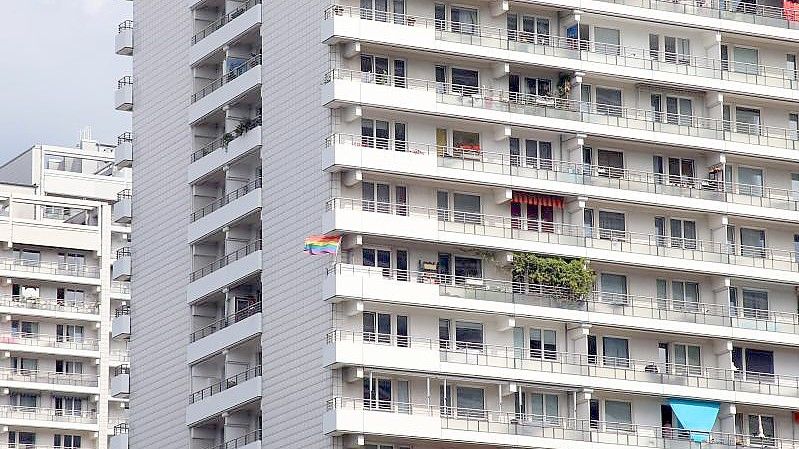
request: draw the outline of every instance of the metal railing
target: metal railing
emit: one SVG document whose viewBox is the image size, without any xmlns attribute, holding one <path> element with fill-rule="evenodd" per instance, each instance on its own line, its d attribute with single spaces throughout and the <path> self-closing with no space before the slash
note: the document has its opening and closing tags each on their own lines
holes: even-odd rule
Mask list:
<svg viewBox="0 0 799 449">
<path fill-rule="evenodd" d="M 237 449 L 245 446 L 251 443 L 262 440 L 262 429 L 258 429 L 240 437 L 233 439 L 217 445 L 211 446 L 207 449 Z"/>
<path fill-rule="evenodd" d="M 42 261 L 33 261 L 22 259 L 6 258 L 0 260 L 0 269 L 28 272 L 33 272 L 58 275 L 76 276 L 94 278 L 99 278 L 99 267 L 80 264 L 76 264 Z"/>
<path fill-rule="evenodd" d="M 346 410 L 368 413 L 395 413 L 398 419 L 405 415 L 434 419 L 444 429 L 473 432 L 473 438 L 479 438 L 478 433 L 492 433 L 523 436 L 651 448 L 688 449 L 695 447 L 697 443 L 690 437 L 700 435 L 707 439 L 703 446 L 716 449 L 727 448 L 751 447 L 781 449 L 797 449 L 799 441 L 772 437 L 716 432 L 705 432 L 658 426 L 644 425 L 628 422 L 612 422 L 589 419 L 467 408 L 435 404 L 422 404 L 341 397 L 336 396 L 328 400 L 326 404 L 327 411 Z M 397 425 L 391 430 L 401 436 L 405 430 L 405 426 Z M 370 423 L 390 423 L 390 420 L 368 421 Z M 366 429 L 367 434 L 373 429 Z"/>
<path fill-rule="evenodd" d="M 124 189 L 117 194 L 117 201 L 124 199 L 131 199 L 132 197 L 132 190 L 130 189 Z"/>
<path fill-rule="evenodd" d="M 128 351 L 124 350 L 111 350 L 109 354 L 109 359 L 113 362 L 122 364 L 129 363 L 130 357 Z"/>
<path fill-rule="evenodd" d="M 124 257 L 131 257 L 131 251 L 130 247 L 125 247 L 118 249 L 116 252 L 116 259 L 118 260 Z"/>
<path fill-rule="evenodd" d="M 85 410 L 57 409 L 53 408 L 33 407 L 9 405 L 0 405 L 0 417 L 30 420 L 42 420 L 63 422 L 84 423 L 95 423 L 97 420 L 96 412 Z"/>
<path fill-rule="evenodd" d="M 466 44 L 535 54 L 561 57 L 619 66 L 718 79 L 727 79 L 752 84 L 793 89 L 799 87 L 799 72 L 787 68 L 731 61 L 715 58 L 653 50 L 643 48 L 609 44 L 559 36 L 466 23 L 438 20 L 431 18 L 383 12 L 354 6 L 332 5 L 325 10 L 325 19 L 337 16 L 357 17 L 361 19 L 435 30 L 436 39 Z"/>
<path fill-rule="evenodd" d="M 540 158 L 533 158 L 505 153 L 466 150 L 462 148 L 348 134 L 334 134 L 326 140 L 327 147 L 337 144 L 397 152 L 406 155 L 411 160 L 420 156 L 437 157 L 437 166 L 462 170 L 524 177 L 536 179 L 676 196 L 788 210 L 799 210 L 799 191 L 787 189 L 661 173 Z"/>
<path fill-rule="evenodd" d="M 11 381 L 17 381 L 35 383 L 42 383 L 60 385 L 94 387 L 98 386 L 98 375 L 92 375 L 73 373 L 60 373 L 26 369 L 0 368 L 0 379 Z"/>
<path fill-rule="evenodd" d="M 189 403 L 194 403 L 226 390 L 234 387 L 239 384 L 262 375 L 262 365 L 256 365 L 256 366 L 248 369 L 236 375 L 227 378 L 220 382 L 204 388 L 191 394 L 189 398 Z"/>
<path fill-rule="evenodd" d="M 133 29 L 134 25 L 134 21 L 132 20 L 125 20 L 118 25 L 118 32 L 123 32 L 121 31 L 126 30 Z"/>
<path fill-rule="evenodd" d="M 95 351 L 99 349 L 99 340 L 93 338 L 81 337 L 75 337 L 60 335 L 48 335 L 35 333 L 15 332 L 0 332 L 0 344 L 14 344 L 30 346 L 36 346 L 82 350 L 90 350 Z"/>
<path fill-rule="evenodd" d="M 192 95 L 191 99 L 192 103 L 196 102 L 228 83 L 255 67 L 261 65 L 263 55 L 259 54 L 254 57 L 242 63 L 231 70 L 225 73 L 219 78 L 208 84 L 200 90 Z"/>
<path fill-rule="evenodd" d="M 799 334 L 799 314 L 791 312 L 758 309 L 703 302 L 594 291 L 584 296 L 576 296 L 567 288 L 512 281 L 483 278 L 461 278 L 445 274 L 371 267 L 338 263 L 327 269 L 327 275 L 354 276 L 381 281 L 403 282 L 428 284 L 437 289 L 442 297 L 450 297 L 589 312 L 589 321 L 606 324 L 595 315 L 604 314 L 728 327 L 795 334 Z M 395 288 L 404 288 L 400 285 Z"/>
<path fill-rule="evenodd" d="M 217 199 L 203 207 L 193 212 L 190 217 L 192 223 L 238 199 L 255 190 L 262 187 L 262 177 L 258 177 L 255 179 L 250 181 L 244 185 L 229 193 L 222 197 Z"/>
<path fill-rule="evenodd" d="M 115 293 L 126 294 L 130 294 L 130 282 L 126 281 L 111 281 L 111 291 Z"/>
<path fill-rule="evenodd" d="M 198 150 L 192 153 L 191 158 L 192 163 L 222 148 L 226 148 L 229 144 L 231 142 L 242 135 L 257 127 L 262 125 L 262 117 L 260 114 L 248 122 L 244 128 L 244 133 L 235 137 L 232 141 L 227 141 L 224 134 L 214 139 Z"/>
<path fill-rule="evenodd" d="M 552 96 L 526 94 L 485 87 L 468 86 L 346 69 L 333 69 L 325 75 L 323 82 L 328 83 L 337 80 L 379 85 L 401 89 L 422 90 L 436 95 L 436 101 L 446 104 L 584 123 L 727 141 L 795 150 L 799 148 L 799 130 L 738 122 L 690 115 L 672 114 L 644 109 L 559 98 Z"/>
<path fill-rule="evenodd" d="M 117 89 L 121 89 L 126 86 L 132 86 L 133 84 L 133 77 L 131 76 L 124 76 L 124 77 L 119 80 L 118 79 L 118 84 Z"/>
<path fill-rule="evenodd" d="M 379 215 L 388 214 L 418 222 L 425 219 L 436 223 L 438 231 L 504 238 L 628 253 L 659 256 L 684 260 L 693 260 L 793 272 L 799 271 L 799 254 L 791 250 L 673 237 L 666 235 L 651 234 L 570 224 L 440 209 L 396 203 L 385 203 L 347 198 L 335 197 L 326 202 L 326 211 L 347 210 Z"/>
<path fill-rule="evenodd" d="M 424 351 L 435 352 L 434 360 L 443 362 L 481 366 L 526 370 L 553 374 L 662 384 L 793 397 L 799 397 L 799 377 L 755 372 L 743 372 L 739 370 L 640 360 L 544 350 L 522 346 L 514 347 L 468 342 L 462 342 L 430 338 L 340 330 L 335 330 L 326 335 L 327 345 L 343 342 L 404 348 L 422 355 Z"/>
<path fill-rule="evenodd" d="M 113 435 L 118 435 L 125 434 L 129 433 L 129 427 L 128 423 L 122 423 L 115 425 L 113 428 Z"/>
<path fill-rule="evenodd" d="M 263 1 L 259 0 L 248 0 L 244 2 L 237 8 L 231 12 L 213 21 L 192 37 L 192 44 L 195 44 L 238 17 L 251 8 L 256 5 L 260 5 Z"/>
<path fill-rule="evenodd" d="M 126 374 L 130 375 L 130 369 L 129 365 L 124 364 L 113 368 L 113 376 L 117 376 Z"/>
<path fill-rule="evenodd" d="M 98 314 L 99 310 L 99 304 L 94 301 L 68 301 L 64 299 L 50 298 L 40 298 L 28 297 L 17 295 L 0 295 L 0 306 L 13 307 L 28 309 L 45 310 L 78 313 Z M 21 315 L 25 312 L 19 312 Z"/>
<path fill-rule="evenodd" d="M 190 334 L 190 342 L 195 342 L 203 338 L 228 327 L 261 312 L 261 308 L 262 304 L 259 300 L 257 303 L 243 309 L 205 326 L 195 331 Z"/>
<path fill-rule="evenodd" d="M 202 268 L 191 273 L 190 278 L 190 282 L 193 282 L 236 261 L 245 257 L 250 254 L 262 249 L 262 241 L 258 239 L 235 251 L 207 265 Z"/>
<path fill-rule="evenodd" d="M 118 317 L 130 315 L 130 306 L 128 305 L 124 305 L 120 307 L 115 309 L 115 317 Z"/>
<path fill-rule="evenodd" d="M 117 137 L 117 146 L 121 145 L 123 143 L 129 143 L 133 142 L 133 134 L 130 132 L 125 132 Z"/>
</svg>

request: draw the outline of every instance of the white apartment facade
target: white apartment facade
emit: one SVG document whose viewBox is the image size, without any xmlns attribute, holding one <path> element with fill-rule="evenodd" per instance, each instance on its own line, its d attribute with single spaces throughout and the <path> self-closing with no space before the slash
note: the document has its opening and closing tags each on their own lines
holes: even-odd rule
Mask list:
<svg viewBox="0 0 799 449">
<path fill-rule="evenodd" d="M 130 159 L 116 158 L 130 142 L 124 134 L 117 145 L 107 145 L 85 138 L 75 147 L 36 145 L 0 167 L 0 232 L 2 243 L 0 277 L 0 335 L 0 448 L 120 448 L 119 440 L 127 428 L 129 381 L 127 341 L 129 337 L 130 266 L 129 243 L 131 216 L 130 191 Z"/>
<path fill-rule="evenodd" d="M 688 447 L 699 442 L 717 447 L 796 447 L 799 441 L 799 73 L 796 66 L 799 18 L 794 1 L 414 0 L 261 1 L 192 0 L 186 2 L 134 1 L 134 72 L 120 87 L 134 117 L 137 169 L 134 311 L 131 447 L 436 449 L 445 448 Z M 342 236 L 339 255 L 312 257 L 300 251 L 304 237 L 317 234 Z M 577 296 L 568 285 L 575 272 L 594 275 L 587 292 Z M 546 278 L 543 271 L 566 261 L 580 261 Z M 521 265 L 532 254 L 542 265 Z"/>
</svg>

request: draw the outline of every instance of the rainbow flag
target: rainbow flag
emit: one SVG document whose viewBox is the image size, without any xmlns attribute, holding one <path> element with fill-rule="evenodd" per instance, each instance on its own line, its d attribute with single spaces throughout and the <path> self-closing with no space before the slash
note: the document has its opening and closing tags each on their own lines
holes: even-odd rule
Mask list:
<svg viewBox="0 0 799 449">
<path fill-rule="evenodd" d="M 316 236 L 310 236 L 305 239 L 304 246 L 304 251 L 312 255 L 325 254 L 337 254 L 341 240 L 341 236 L 330 236 L 318 235 Z"/>
</svg>

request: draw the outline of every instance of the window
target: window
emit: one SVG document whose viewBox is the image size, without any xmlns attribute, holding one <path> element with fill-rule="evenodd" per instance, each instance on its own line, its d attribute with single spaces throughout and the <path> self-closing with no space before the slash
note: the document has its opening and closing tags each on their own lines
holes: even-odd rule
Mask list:
<svg viewBox="0 0 799 449">
<path fill-rule="evenodd" d="M 484 396 L 484 392 L 482 388 L 463 387 L 459 386 L 456 388 L 457 398 L 457 412 L 459 416 L 474 418 L 485 418 Z"/>
<path fill-rule="evenodd" d="M 396 315 L 397 341 L 397 347 L 409 347 L 410 343 L 409 334 L 408 316 Z"/>
<path fill-rule="evenodd" d="M 786 54 L 786 77 L 791 80 L 795 80 L 799 79 L 797 71 L 797 59 L 796 54 Z"/>
<path fill-rule="evenodd" d="M 62 288 L 57 288 L 57 293 L 56 297 L 58 305 L 63 306 L 67 306 L 72 307 L 84 304 L 85 294 L 83 290 L 68 289 Z"/>
<path fill-rule="evenodd" d="M 38 360 L 34 359 L 19 357 L 11 357 L 11 365 L 13 372 L 23 375 L 28 375 L 35 374 L 38 370 Z"/>
<path fill-rule="evenodd" d="M 391 326 L 391 315 L 386 313 L 363 312 L 363 337 L 364 341 L 371 342 L 390 343 L 392 331 Z"/>
<path fill-rule="evenodd" d="M 545 18 L 526 15 L 521 15 L 521 23 L 522 33 L 519 32 L 519 15 L 515 14 L 509 13 L 507 18 L 508 32 L 508 40 L 513 41 L 518 41 L 527 43 L 532 42 L 543 45 L 549 45 L 550 25 L 549 19 Z"/>
<path fill-rule="evenodd" d="M 452 405 L 453 401 L 452 396 L 452 387 L 450 386 L 440 385 L 440 414 L 443 416 L 452 416 Z"/>
<path fill-rule="evenodd" d="M 666 96 L 666 122 L 670 124 L 675 124 L 683 126 L 692 126 L 692 119 L 693 115 L 692 108 L 692 100 L 689 98 Z"/>
<path fill-rule="evenodd" d="M 671 218 L 669 221 L 670 227 L 671 247 L 690 249 L 696 249 L 697 247 L 696 223 L 694 221 Z"/>
<path fill-rule="evenodd" d="M 695 163 L 693 159 L 669 157 L 668 160 L 668 182 L 670 184 L 682 187 L 697 187 L 696 181 Z"/>
<path fill-rule="evenodd" d="M 75 253 L 59 253 L 58 256 L 59 265 L 62 270 L 67 270 L 71 272 L 81 272 L 85 266 L 85 257 L 83 254 Z"/>
<path fill-rule="evenodd" d="M 674 344 L 675 364 L 675 374 L 680 375 L 685 375 L 689 374 L 694 375 L 702 375 L 700 350 L 699 346 L 679 344 Z"/>
<path fill-rule="evenodd" d="M 451 321 L 448 319 L 439 319 L 439 345 L 440 349 L 450 349 L 451 345 Z"/>
<path fill-rule="evenodd" d="M 548 360 L 557 360 L 556 331 L 547 329 L 538 329 L 532 328 L 530 331 L 530 357 L 532 358 Z"/>
<path fill-rule="evenodd" d="M 520 141 L 518 138 L 510 137 L 509 142 L 510 166 L 517 167 L 521 165 Z M 799 180 L 799 173 L 797 176 L 797 180 Z"/>
<path fill-rule="evenodd" d="M 769 305 L 768 294 L 766 291 L 746 289 L 742 289 L 743 312 L 743 316 L 747 318 L 764 319 L 769 319 Z"/>
<path fill-rule="evenodd" d="M 622 95 L 621 90 L 608 88 L 596 87 L 596 111 L 598 114 L 602 114 L 619 117 L 622 117 Z"/>
<path fill-rule="evenodd" d="M 37 395 L 29 394 L 12 394 L 10 397 L 10 402 L 13 407 L 19 410 L 29 412 L 34 412 L 38 406 L 39 398 Z"/>
<path fill-rule="evenodd" d="M 622 431 L 633 431 L 632 422 L 631 403 L 627 402 L 605 400 L 605 419 L 608 429 Z"/>
<path fill-rule="evenodd" d="M 657 61 L 660 60 L 660 36 L 656 34 L 649 34 L 649 58 Z"/>
<path fill-rule="evenodd" d="M 525 152 L 524 165 L 528 167 L 537 168 L 547 170 L 551 170 L 553 165 L 552 160 L 553 156 L 552 151 L 552 146 L 551 142 L 545 141 L 540 141 L 529 139 L 525 139 Z"/>
<path fill-rule="evenodd" d="M 387 250 L 383 250 L 368 248 L 362 248 L 362 266 L 382 268 L 383 277 L 391 278 L 391 252 Z"/>
<path fill-rule="evenodd" d="M 552 394 L 530 393 L 531 417 L 534 422 L 545 423 L 551 425 L 559 425 L 559 411 L 558 396 Z"/>
<path fill-rule="evenodd" d="M 737 190 L 739 194 L 754 196 L 763 196 L 764 192 L 764 182 L 763 171 L 762 169 L 738 166 L 737 175 L 738 186 Z"/>
<path fill-rule="evenodd" d="M 478 30 L 478 11 L 475 9 L 457 7 L 452 6 L 450 10 L 451 20 L 451 28 L 453 32 L 468 34 L 476 34 Z"/>
<path fill-rule="evenodd" d="M 775 438 L 774 418 L 770 416 L 758 415 L 748 415 L 747 419 L 748 429 L 748 434 L 751 436 L 749 444 L 755 446 L 775 446 L 774 436 Z"/>
<path fill-rule="evenodd" d="M 766 258 L 765 241 L 765 231 L 763 230 L 740 228 L 741 255 L 751 257 L 762 258 Z"/>
<path fill-rule="evenodd" d="M 362 82 L 369 83 L 383 84 L 385 85 L 390 84 L 390 67 L 388 58 L 362 54 L 360 58 L 361 66 Z"/>
<path fill-rule="evenodd" d="M 675 310 L 682 311 L 697 312 L 699 309 L 699 288 L 698 284 L 694 282 L 672 281 L 672 296 L 673 306 Z"/>
<path fill-rule="evenodd" d="M 39 330 L 37 322 L 24 321 L 16 320 L 12 320 L 11 325 L 12 335 L 16 337 L 29 338 L 35 338 L 38 334 Z"/>
<path fill-rule="evenodd" d="M 734 46 L 733 49 L 733 71 L 750 75 L 759 75 L 758 58 L 758 51 L 757 49 Z"/>
<path fill-rule="evenodd" d="M 609 337 L 603 337 L 603 364 L 607 366 L 624 367 L 629 367 L 628 339 Z"/>
<path fill-rule="evenodd" d="M 56 360 L 55 365 L 56 369 L 56 373 L 61 374 L 83 374 L 83 367 L 82 362 L 71 361 L 63 360 Z"/>
<path fill-rule="evenodd" d="M 362 210 L 368 212 L 391 213 L 390 185 L 382 183 L 366 182 L 362 182 L 362 183 Z"/>
<path fill-rule="evenodd" d="M 460 158 L 467 157 L 478 154 L 481 150 L 480 143 L 480 133 L 454 130 L 452 131 L 453 151 L 452 156 Z"/>
<path fill-rule="evenodd" d="M 375 378 L 371 376 L 363 378 L 363 391 L 364 407 L 368 409 L 391 410 L 392 406 L 392 384 L 391 379 L 381 378 Z"/>
<path fill-rule="evenodd" d="M 604 28 L 600 27 L 595 27 L 595 52 L 610 55 L 618 55 L 621 53 L 620 48 L 620 31 L 617 29 Z"/>
<path fill-rule="evenodd" d="M 361 119 L 361 145 L 366 147 L 384 149 L 389 149 L 389 124 L 387 121 L 366 119 Z"/>
<path fill-rule="evenodd" d="M 759 135 L 761 131 L 760 130 L 761 124 L 760 111 L 756 109 L 737 107 L 735 108 L 736 120 L 735 129 L 737 133 Z"/>
<path fill-rule="evenodd" d="M 470 285 L 474 286 L 478 283 L 482 282 L 482 259 L 454 256 L 454 280 L 456 285 Z"/>
<path fill-rule="evenodd" d="M 27 250 L 13 250 L 14 257 L 17 262 L 22 265 L 27 266 L 39 266 L 40 262 L 40 255 L 39 251 Z"/>
<path fill-rule="evenodd" d="M 478 93 L 479 89 L 479 81 L 478 71 L 458 68 L 451 68 L 451 83 L 453 92 L 464 95 L 470 95 Z"/>
<path fill-rule="evenodd" d="M 54 397 L 55 407 L 55 411 L 57 416 L 79 416 L 82 411 L 82 401 L 80 398 L 68 397 Z"/>
<path fill-rule="evenodd" d="M 665 61 L 667 62 L 681 64 L 690 64 L 691 60 L 690 43 L 689 39 L 672 37 L 666 36 L 664 40 L 665 50 Z"/>
<path fill-rule="evenodd" d="M 533 96 L 549 97 L 552 96 L 552 81 L 549 79 L 537 78 L 533 78 L 525 77 L 526 94 Z"/>
<path fill-rule="evenodd" d="M 773 351 L 760 350 L 748 348 L 734 347 L 732 353 L 732 359 L 733 365 L 738 372 L 735 374 L 740 378 L 744 378 L 757 381 L 769 381 L 773 380 L 774 368 Z"/>
<path fill-rule="evenodd" d="M 617 304 L 622 305 L 627 304 L 628 299 L 627 280 L 626 276 L 622 275 L 605 273 L 600 273 L 600 279 L 601 299 L 612 304 Z"/>
<path fill-rule="evenodd" d="M 480 196 L 460 193 L 453 193 L 453 200 L 454 211 L 453 215 L 454 221 L 462 223 L 479 224 L 482 222 L 481 215 L 481 203 Z"/>
<path fill-rule="evenodd" d="M 8 431 L 8 449 L 35 449 L 36 445 L 36 434 L 32 432 L 28 432 Z"/>
<path fill-rule="evenodd" d="M 626 240 L 625 216 L 623 213 L 604 211 L 599 211 L 599 228 L 600 238 L 606 240 Z"/>
<path fill-rule="evenodd" d="M 81 448 L 81 437 L 78 435 L 66 435 L 54 434 L 54 448 L 73 449 L 77 449 Z"/>
<path fill-rule="evenodd" d="M 622 178 L 624 173 L 624 160 L 622 152 L 599 149 L 597 153 L 598 164 L 597 173 L 599 176 L 611 178 Z"/>
<path fill-rule="evenodd" d="M 459 321 L 455 321 L 455 345 L 456 349 L 470 349 L 483 350 L 483 328 L 482 324 L 478 323 Z"/>
<path fill-rule="evenodd" d="M 64 325 L 58 324 L 56 327 L 56 336 L 58 342 L 75 342 L 80 343 L 84 341 L 84 327 L 79 325 Z"/>
</svg>

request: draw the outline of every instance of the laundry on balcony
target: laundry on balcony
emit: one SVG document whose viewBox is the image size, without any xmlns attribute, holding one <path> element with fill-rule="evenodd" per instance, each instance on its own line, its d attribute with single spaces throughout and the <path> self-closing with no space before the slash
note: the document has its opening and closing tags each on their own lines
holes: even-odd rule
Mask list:
<svg viewBox="0 0 799 449">
<path fill-rule="evenodd" d="M 547 206 L 558 208 L 563 208 L 564 201 L 563 197 L 550 195 L 538 194 L 517 191 L 513 191 L 512 198 L 512 202 L 516 203 Z"/>
<path fill-rule="evenodd" d="M 695 442 L 702 443 L 707 441 L 716 421 L 720 405 L 718 402 L 713 402 L 684 399 L 669 399 L 669 405 L 682 428 L 690 432 L 690 439 Z"/>
</svg>

